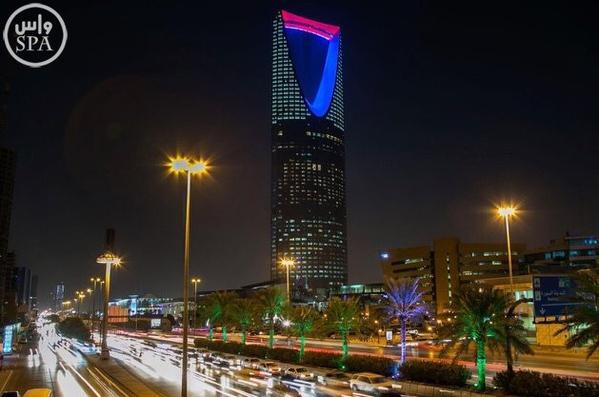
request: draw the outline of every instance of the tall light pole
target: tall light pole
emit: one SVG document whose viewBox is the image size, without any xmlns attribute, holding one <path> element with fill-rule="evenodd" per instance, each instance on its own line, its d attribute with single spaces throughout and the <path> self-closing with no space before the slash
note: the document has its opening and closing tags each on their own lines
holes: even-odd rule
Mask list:
<svg viewBox="0 0 599 397">
<path fill-rule="evenodd" d="M 498 215 L 503 218 L 505 222 L 505 226 L 507 246 L 508 261 L 509 271 L 509 275 L 510 289 L 512 294 L 514 294 L 513 281 L 513 275 L 512 258 L 511 245 L 510 232 L 509 225 L 511 217 L 515 216 L 517 209 L 513 206 L 499 206 L 497 210 Z"/>
<path fill-rule="evenodd" d="M 182 367 L 181 397 L 187 397 L 187 382 L 188 360 L 189 306 L 189 260 L 190 238 L 191 183 L 192 175 L 201 175 L 207 173 L 208 166 L 203 160 L 192 160 L 188 158 L 174 158 L 169 161 L 168 166 L 171 172 L 177 174 L 184 173 L 187 178 L 185 224 L 184 247 L 183 280 L 183 338 Z"/>
<path fill-rule="evenodd" d="M 94 320 L 95 322 L 95 317 L 96 309 L 95 311 L 96 303 L 96 296 L 97 284 L 102 280 L 98 277 L 93 277 L 89 280 L 91 281 L 93 285 L 91 301 L 92 301 L 92 305 L 91 324 L 91 332 L 92 340 L 93 342 L 93 337 L 95 325 Z"/>
<path fill-rule="evenodd" d="M 197 285 L 201 282 L 201 278 L 195 277 L 191 279 L 191 281 L 194 285 L 194 302 L 193 321 L 193 329 L 197 328 L 196 317 L 197 319 Z"/>
<path fill-rule="evenodd" d="M 290 268 L 295 266 L 295 261 L 292 259 L 287 258 L 283 258 L 280 262 L 282 266 L 286 267 L 286 288 L 287 302 L 289 303 L 291 302 L 290 279 Z"/>
<path fill-rule="evenodd" d="M 110 356 L 107 344 L 107 328 L 108 312 L 110 291 L 111 273 L 111 269 L 113 265 L 117 266 L 121 264 L 121 258 L 114 253 L 112 251 L 114 243 L 114 230 L 108 228 L 106 238 L 106 251 L 98 256 L 96 262 L 99 264 L 105 264 L 104 292 L 103 296 L 104 300 L 103 305 L 102 332 L 102 344 L 100 358 L 103 359 L 109 359 Z"/>
</svg>

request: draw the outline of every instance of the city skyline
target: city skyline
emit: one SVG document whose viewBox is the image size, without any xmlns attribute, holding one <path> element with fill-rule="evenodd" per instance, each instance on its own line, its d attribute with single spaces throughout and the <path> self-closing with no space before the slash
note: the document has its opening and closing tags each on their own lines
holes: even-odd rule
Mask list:
<svg viewBox="0 0 599 397">
<path fill-rule="evenodd" d="M 70 27 L 69 46 L 59 61 L 44 70 L 34 71 L 18 67 L 5 57 L 0 61 L 12 88 L 6 104 L 8 120 L 2 143 L 18 152 L 18 160 L 10 248 L 15 250 L 22 263 L 40 275 L 39 300 L 47 304 L 47 292 L 60 280 L 70 289 L 76 289 L 101 270 L 95 263 L 105 227 L 116 227 L 119 237 L 116 245 L 127 265 L 115 275 L 115 296 L 131 291 L 175 296 L 179 286 L 179 273 L 154 275 L 180 260 L 182 189 L 160 173 L 163 154 L 190 147 L 214 158 L 213 179 L 198 184 L 194 213 L 191 272 L 202 277 L 206 289 L 227 288 L 268 279 L 270 258 L 269 160 L 269 84 L 271 19 L 277 7 L 243 6 L 227 11 L 227 18 L 193 26 L 193 12 L 182 13 L 179 5 L 165 15 L 157 6 L 142 11 L 133 3 L 123 8 L 124 21 L 113 21 L 112 29 L 98 38 L 99 21 L 112 18 L 98 5 L 83 9 L 60 8 Z M 574 233 L 597 233 L 597 178 L 593 162 L 597 120 L 591 106 L 596 78 L 592 69 L 597 57 L 589 52 L 592 35 L 584 35 L 585 13 L 573 11 L 557 25 L 551 9 L 521 8 L 509 33 L 501 29 L 508 11 L 478 20 L 470 17 L 480 10 L 424 5 L 403 5 L 400 13 L 388 15 L 353 4 L 306 5 L 291 2 L 289 11 L 344 27 L 346 85 L 347 163 L 349 270 L 350 281 L 372 281 L 378 279 L 378 251 L 386 247 L 418 245 L 440 235 L 459 235 L 466 240 L 501 241 L 503 228 L 486 213 L 502 198 L 520 201 L 527 214 L 513 226 L 514 239 L 535 247 L 568 231 Z M 132 48 L 118 41 L 124 31 L 142 45 Z M 541 33 L 528 27 L 529 18 L 550 29 Z M 154 22 L 159 27 L 157 32 L 146 32 L 143 25 Z M 224 6 L 201 11 L 224 15 Z M 541 74 L 535 73 L 537 61 L 548 65 Z M 53 279 L 56 269 L 63 269 L 67 276 Z M 117 66 L 111 63 L 116 57 L 125 60 Z M 129 22 L 141 32 L 131 34 Z M 2 8 L 2 19 L 13 6 Z M 228 48 L 226 55 L 211 48 Z M 83 58 L 88 47 L 97 49 Z M 94 13 L 105 18 L 89 18 Z"/>
</svg>

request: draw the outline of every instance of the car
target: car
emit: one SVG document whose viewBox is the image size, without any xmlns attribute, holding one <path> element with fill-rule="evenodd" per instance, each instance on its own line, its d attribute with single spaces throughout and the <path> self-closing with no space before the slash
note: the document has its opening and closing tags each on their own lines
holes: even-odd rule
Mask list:
<svg viewBox="0 0 599 397">
<path fill-rule="evenodd" d="M 318 381 L 322 384 L 327 386 L 344 387 L 349 387 L 351 377 L 347 374 L 343 372 L 339 371 L 332 371 L 318 376 Z"/>
<path fill-rule="evenodd" d="M 354 374 L 350 380 L 350 388 L 354 391 L 360 391 L 372 393 L 379 395 L 382 393 L 391 391 L 393 387 L 393 382 L 387 378 L 377 374 L 371 373 L 358 373 Z"/>
<path fill-rule="evenodd" d="M 23 397 L 52 397 L 53 395 L 52 390 L 47 388 L 33 388 L 35 389 L 30 389 L 26 391 Z"/>
<path fill-rule="evenodd" d="M 296 379 L 308 380 L 312 380 L 314 377 L 314 373 L 308 370 L 307 368 L 303 367 L 290 367 L 285 370 L 285 374 L 290 376 Z"/>
<path fill-rule="evenodd" d="M 274 362 L 262 362 L 264 363 L 260 364 L 258 369 L 263 372 L 266 372 L 271 374 L 272 375 L 280 375 L 281 373 L 281 368 Z"/>
<path fill-rule="evenodd" d="M 0 396 L 1 397 L 21 397 L 20 393 L 17 391 L 4 391 Z"/>
<path fill-rule="evenodd" d="M 261 360 L 257 358 L 246 358 L 242 360 L 241 365 L 246 368 L 249 368 L 256 369 L 260 366 L 261 362 Z"/>
</svg>

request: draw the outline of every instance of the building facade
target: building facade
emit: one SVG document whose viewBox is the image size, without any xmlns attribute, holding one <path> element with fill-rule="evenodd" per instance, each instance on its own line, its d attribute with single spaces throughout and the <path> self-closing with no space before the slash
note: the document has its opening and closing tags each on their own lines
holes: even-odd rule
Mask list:
<svg viewBox="0 0 599 397">
<path fill-rule="evenodd" d="M 286 271 L 280 264 L 282 258 L 292 259 L 296 265 L 289 271 L 293 285 L 318 293 L 347 283 L 347 258 L 343 84 L 341 34 L 340 27 L 308 19 L 282 10 L 274 18 L 272 44 L 272 110 L 271 128 L 272 150 L 271 201 L 271 281 L 285 283 Z"/>
<path fill-rule="evenodd" d="M 439 316 L 448 309 L 452 302 L 452 298 L 459 290 L 461 286 L 483 279 L 509 276 L 507 248 L 505 243 L 470 243 L 462 242 L 456 238 L 445 238 L 433 241 L 432 245 L 404 248 L 389 249 L 381 254 L 381 264 L 385 278 L 420 278 L 425 301 L 430 305 L 431 312 L 435 313 Z M 512 252 L 513 274 L 519 274 L 520 264 L 525 248 L 525 244 L 512 243 Z"/>
<path fill-rule="evenodd" d="M 546 246 L 527 251 L 524 256 L 528 272 L 533 273 L 569 273 L 587 269 L 595 269 L 599 268 L 599 238 L 593 235 L 579 236 L 573 236 L 567 235 L 559 239 L 553 240 Z"/>
</svg>

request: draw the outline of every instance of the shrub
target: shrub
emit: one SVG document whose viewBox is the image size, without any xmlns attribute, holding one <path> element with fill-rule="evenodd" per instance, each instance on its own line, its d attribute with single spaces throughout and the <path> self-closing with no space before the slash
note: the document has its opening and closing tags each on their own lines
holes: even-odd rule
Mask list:
<svg viewBox="0 0 599 397">
<path fill-rule="evenodd" d="M 345 367 L 348 371 L 355 372 L 372 372 L 386 376 L 392 376 L 396 375 L 398 366 L 396 361 L 385 357 L 367 356 L 354 355 L 348 357 L 345 361 Z"/>
<path fill-rule="evenodd" d="M 89 341 L 91 337 L 90 331 L 81 319 L 77 317 L 69 317 L 64 320 L 60 322 L 56 325 L 57 331 L 63 336 L 69 338 L 73 338 L 77 339 L 81 341 Z"/>
<path fill-rule="evenodd" d="M 406 380 L 443 385 L 454 386 L 465 386 L 467 381 L 471 377 L 471 373 L 464 365 L 452 364 L 436 361 L 410 360 L 403 364 L 399 370 L 401 378 Z"/>
<path fill-rule="evenodd" d="M 201 338 L 197 338 L 193 341 L 196 348 L 204 348 L 215 351 L 233 354 L 239 354 L 244 356 L 262 358 L 267 358 L 278 361 L 294 364 L 298 364 L 299 355 L 297 350 L 284 348 L 278 348 L 270 349 L 266 346 L 249 344 L 243 345 L 236 342 L 223 343 L 222 341 L 211 341 Z M 387 376 L 392 376 L 395 372 L 395 364 L 393 360 L 384 357 L 368 356 L 349 356 L 343 364 L 346 370 L 354 372 L 372 372 Z M 322 352 L 315 352 L 307 351 L 301 364 L 311 366 L 330 368 L 342 368 L 341 354 Z"/>
<path fill-rule="evenodd" d="M 514 372 L 511 382 L 506 371 L 498 372 L 493 381 L 495 385 L 507 393 L 521 396 L 540 397 L 560 397 L 564 396 L 581 397 L 589 397 L 599 395 L 599 384 L 583 381 L 573 378 L 556 376 L 552 374 L 542 373 L 526 370 L 519 370 Z"/>
</svg>

